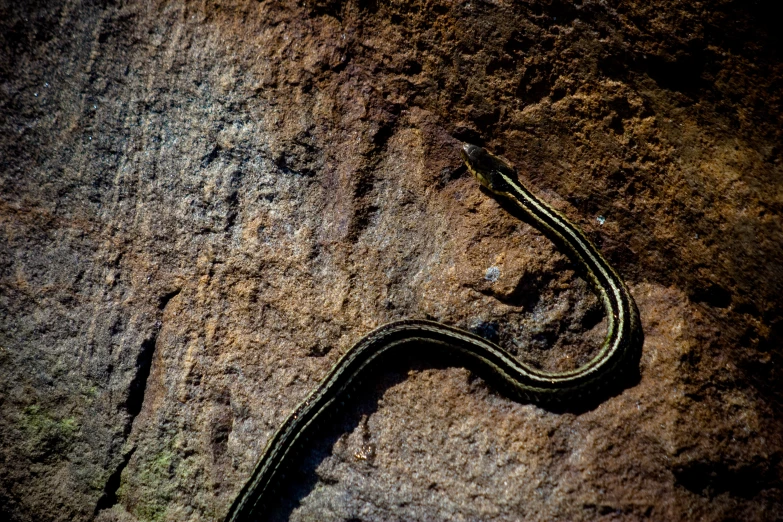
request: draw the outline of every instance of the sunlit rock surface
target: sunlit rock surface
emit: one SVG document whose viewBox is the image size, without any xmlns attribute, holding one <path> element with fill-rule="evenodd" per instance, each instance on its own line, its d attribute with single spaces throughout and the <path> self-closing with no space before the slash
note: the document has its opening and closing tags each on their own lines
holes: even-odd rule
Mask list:
<svg viewBox="0 0 783 522">
<path fill-rule="evenodd" d="M 103 2 L 1 2 L 0 26 L 0 518 L 13 521 L 221 521 L 274 430 L 347 348 L 377 325 L 400 318 L 428 318 L 497 335 L 502 344 L 526 362 L 550 369 L 574 368 L 589 358 L 605 334 L 600 304 L 563 254 L 536 230 L 510 216 L 460 168 L 459 141 L 481 142 L 518 165 L 523 182 L 582 227 L 627 281 L 640 310 L 645 332 L 639 382 L 585 412 L 559 413 L 509 399 L 453 361 L 417 357 L 380 373 L 309 449 L 282 492 L 275 520 L 774 520 L 783 516 L 781 402 L 783 258 L 782 76 L 779 16 L 760 1 L 327 1 Z"/>
</svg>

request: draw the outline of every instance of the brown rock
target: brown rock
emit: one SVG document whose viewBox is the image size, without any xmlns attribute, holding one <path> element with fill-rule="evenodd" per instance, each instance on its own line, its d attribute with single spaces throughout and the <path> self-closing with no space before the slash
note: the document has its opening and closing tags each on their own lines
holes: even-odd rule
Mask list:
<svg viewBox="0 0 783 522">
<path fill-rule="evenodd" d="M 0 11 L 0 518 L 16 521 L 221 521 L 274 430 L 349 346 L 373 328 L 391 320 L 416 316 L 497 333 L 501 343 L 523 360 L 551 370 L 578 367 L 600 343 L 604 332 L 599 303 L 562 254 L 536 230 L 508 215 L 460 169 L 459 140 L 484 143 L 518 165 L 523 181 L 585 229 L 627 281 L 639 305 L 645 332 L 639 382 L 586 412 L 562 414 L 508 399 L 452 361 L 413 359 L 382 373 L 312 446 L 284 492 L 277 519 L 306 520 L 773 520 L 783 517 L 783 432 L 779 417 L 783 281 L 781 53 L 776 14 L 764 2 L 538 0 L 449 2 L 263 1 L 94 3 L 65 0 L 57 2 L 3 2 Z"/>
</svg>

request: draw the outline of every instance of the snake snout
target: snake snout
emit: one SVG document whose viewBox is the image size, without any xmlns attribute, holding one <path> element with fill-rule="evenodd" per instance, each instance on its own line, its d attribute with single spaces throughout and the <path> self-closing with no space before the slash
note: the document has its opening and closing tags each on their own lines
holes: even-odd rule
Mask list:
<svg viewBox="0 0 783 522">
<path fill-rule="evenodd" d="M 468 143 L 463 143 L 461 154 L 463 158 L 466 162 L 476 162 L 479 158 L 483 150 L 482 148 L 472 144 Z"/>
</svg>

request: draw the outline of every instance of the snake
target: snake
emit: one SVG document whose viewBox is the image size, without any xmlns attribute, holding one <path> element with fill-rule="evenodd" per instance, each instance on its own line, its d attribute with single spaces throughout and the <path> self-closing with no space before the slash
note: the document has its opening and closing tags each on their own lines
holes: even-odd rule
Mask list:
<svg viewBox="0 0 783 522">
<path fill-rule="evenodd" d="M 371 365 L 385 354 L 407 347 L 431 347 L 459 355 L 478 365 L 490 376 L 521 399 L 542 404 L 561 404 L 570 400 L 577 401 L 608 387 L 636 359 L 642 333 L 637 307 L 625 283 L 580 228 L 521 184 L 510 161 L 479 146 L 466 143 L 461 147 L 461 155 L 467 169 L 486 191 L 522 214 L 526 220 L 560 247 L 585 275 L 602 304 L 607 318 L 607 334 L 599 350 L 582 366 L 569 371 L 547 372 L 519 361 L 501 346 L 474 333 L 428 320 L 409 319 L 387 323 L 365 335 L 342 355 L 325 378 L 293 411 L 269 440 L 252 473 L 229 509 L 225 522 L 246 522 L 264 519 L 274 490 L 286 472 L 286 463 L 295 453 L 294 449 L 306 441 L 308 428 L 331 413 L 342 404 Z"/>
</svg>

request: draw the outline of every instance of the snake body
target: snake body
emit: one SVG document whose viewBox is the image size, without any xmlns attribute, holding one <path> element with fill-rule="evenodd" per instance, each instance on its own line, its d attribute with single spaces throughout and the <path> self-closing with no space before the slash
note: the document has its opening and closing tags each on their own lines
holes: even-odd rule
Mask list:
<svg viewBox="0 0 783 522">
<path fill-rule="evenodd" d="M 581 267 L 601 300 L 607 316 L 607 335 L 596 355 L 584 365 L 574 370 L 559 372 L 545 372 L 521 363 L 498 345 L 469 332 L 435 322 L 423 320 L 404 320 L 386 324 L 364 336 L 339 359 L 328 375 L 318 386 L 290 415 L 269 441 L 252 474 L 234 501 L 225 522 L 243 522 L 264 518 L 273 488 L 285 470 L 285 462 L 309 426 L 321 418 L 334 406 L 343 400 L 347 392 L 371 364 L 386 353 L 407 346 L 426 346 L 446 350 L 464 356 L 488 371 L 493 378 L 506 386 L 519 397 L 542 403 L 558 403 L 590 394 L 615 379 L 620 372 L 634 360 L 641 332 L 637 308 L 625 284 L 581 230 L 561 214 L 527 190 L 517 179 L 516 172 L 508 161 L 477 146 L 465 144 L 461 152 L 468 170 L 486 189 L 524 213 L 535 226 L 563 248 L 572 260 Z"/>
</svg>

